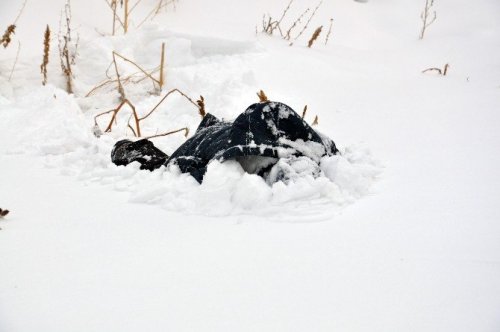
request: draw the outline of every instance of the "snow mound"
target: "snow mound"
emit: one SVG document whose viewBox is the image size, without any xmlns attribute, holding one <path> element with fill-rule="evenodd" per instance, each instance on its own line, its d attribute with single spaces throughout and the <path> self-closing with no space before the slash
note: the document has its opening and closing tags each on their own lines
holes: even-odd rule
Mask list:
<svg viewBox="0 0 500 332">
<path fill-rule="evenodd" d="M 212 216 L 245 215 L 249 214 L 279 221 L 316 221 L 326 219 L 337 213 L 340 207 L 350 204 L 369 193 L 372 184 L 380 173 L 381 167 L 368 151 L 357 148 L 345 149 L 341 154 L 322 158 L 319 165 L 306 158 L 281 159 L 273 168 L 269 176 L 273 180 L 268 182 L 260 176 L 246 172 L 240 162 L 233 160 L 222 162 L 214 161 L 209 164 L 203 183 L 199 184 L 195 179 L 188 174 L 181 173 L 177 166 L 163 167 L 152 172 L 139 169 L 140 164 L 135 162 L 127 166 L 116 166 L 110 162 L 109 152 L 114 142 L 111 138 L 103 136 L 88 147 L 60 155 L 48 155 L 46 161 L 48 166 L 61 169 L 61 174 L 75 176 L 86 183 L 98 183 L 116 190 L 130 193 L 130 202 L 158 205 L 167 210 L 188 214 Z"/>
</svg>

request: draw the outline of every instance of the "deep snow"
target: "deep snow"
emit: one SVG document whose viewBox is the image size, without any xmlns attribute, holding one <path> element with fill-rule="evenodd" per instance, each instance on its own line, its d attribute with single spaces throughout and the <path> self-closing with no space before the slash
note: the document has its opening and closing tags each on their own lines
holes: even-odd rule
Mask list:
<svg viewBox="0 0 500 332">
<path fill-rule="evenodd" d="M 500 190 L 499 120 L 500 92 L 500 5 L 495 1 L 435 1 L 438 18 L 419 42 L 421 1 L 335 1 L 324 3 L 312 25 L 326 24 L 331 16 L 335 19 L 333 34 L 327 47 L 320 41 L 308 50 L 303 41 L 290 48 L 284 40 L 254 33 L 265 11 L 277 17 L 287 3 L 262 1 L 209 1 L 181 0 L 149 25 L 123 36 L 103 37 L 98 33 L 110 30 L 110 15 L 102 1 L 73 1 L 74 20 L 81 37 L 75 73 L 76 96 L 66 95 L 55 56 L 50 59 L 49 85 L 41 88 L 39 70 L 43 28 L 47 22 L 56 30 L 63 0 L 47 4 L 28 2 L 15 37 L 22 41 L 21 56 L 11 82 L 7 82 L 16 47 L 0 51 L 0 207 L 12 211 L 0 224 L 0 331 L 209 331 L 213 330 L 262 331 L 496 331 L 500 329 Z M 204 95 L 209 113 L 231 120 L 256 100 L 255 92 L 262 88 L 272 100 L 283 101 L 299 111 L 308 103 L 308 121 L 319 115 L 319 130 L 332 138 L 344 154 L 328 161 L 324 173 L 332 180 L 301 180 L 287 186 L 269 187 L 255 176 L 245 174 L 238 163 L 212 164 L 202 187 L 188 176 L 165 170 L 144 173 L 135 165 L 115 167 L 108 156 L 114 142 L 127 134 L 125 112 L 113 132 L 98 139 L 93 136 L 93 115 L 117 105 L 116 92 L 106 89 L 86 99 L 84 95 L 104 77 L 113 49 L 152 69 L 158 65 L 161 41 L 167 44 L 167 90 L 176 86 L 194 97 Z M 148 134 L 184 127 L 196 128 L 200 116 L 184 99 L 173 97 L 143 127 Z M 126 92 L 142 113 L 154 106 L 160 97 L 152 95 L 150 82 L 126 86 Z M 0 22 L 9 21 L 17 14 L 18 1 L 8 1 L 1 4 Z M 182 134 L 154 141 L 169 154 L 184 141 Z M 451 64 L 447 77 L 420 73 L 425 68 Z M 292 16 L 316 2 L 296 1 Z M 144 1 L 142 10 L 147 11 L 154 1 Z M 122 71 L 134 70 L 122 64 Z"/>
</svg>

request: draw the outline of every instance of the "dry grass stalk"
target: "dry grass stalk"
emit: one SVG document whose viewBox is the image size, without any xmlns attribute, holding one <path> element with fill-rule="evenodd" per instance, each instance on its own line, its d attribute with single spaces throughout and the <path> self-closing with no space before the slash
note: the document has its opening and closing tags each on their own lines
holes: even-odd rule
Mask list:
<svg viewBox="0 0 500 332">
<path fill-rule="evenodd" d="M 310 8 L 307 8 L 293 23 L 287 31 L 285 36 L 284 39 L 286 40 L 290 40 L 292 31 L 297 25 L 301 23 L 302 19 L 310 10 Z"/>
<path fill-rule="evenodd" d="M 112 33 L 113 37 L 114 36 L 116 31 L 116 22 L 118 18 L 118 16 L 116 12 L 117 10 L 117 0 L 112 0 L 110 4 L 111 9 L 113 13 Z"/>
<path fill-rule="evenodd" d="M 43 60 L 41 65 L 40 68 L 43 78 L 42 84 L 46 86 L 47 80 L 47 66 L 49 62 L 50 41 L 50 29 L 48 24 L 46 28 L 44 35 L 44 43 Z"/>
<path fill-rule="evenodd" d="M 70 0 L 67 0 L 65 4 L 64 15 L 65 13 L 65 31 L 63 36 L 61 31 L 62 25 L 60 22 L 60 27 L 58 39 L 59 41 L 59 53 L 62 72 L 66 79 L 66 89 L 68 93 L 73 93 L 73 78 L 72 65 L 74 65 L 77 52 L 78 44 L 78 38 L 76 43 L 72 45 L 71 24 L 71 11 Z M 73 46 L 74 50 L 70 52 L 70 46 Z M 61 21 L 62 19 L 62 13 L 61 15 Z"/>
<path fill-rule="evenodd" d="M 176 7 L 176 1 L 179 1 L 177 0 L 160 0 L 160 1 L 157 6 L 154 7 L 146 16 L 137 26 L 137 28 L 141 27 L 144 23 L 150 19 L 152 20 L 153 19 L 159 14 L 160 10 L 166 7 L 171 4 L 172 4 L 175 11 Z"/>
<path fill-rule="evenodd" d="M 317 114 L 314 119 L 312 124 L 310 125 L 314 126 L 319 124 L 319 123 L 318 119 L 319 121 Z"/>
<path fill-rule="evenodd" d="M 100 89 L 110 84 L 117 83 L 117 79 L 110 78 L 102 82 L 93 87 L 85 96 L 85 97 L 89 97 L 90 96 Z M 127 76 L 121 78 L 122 87 L 131 82 L 134 83 L 139 83 L 148 77 L 144 76 L 134 81 L 135 76 L 141 72 L 137 72 Z M 156 71 L 157 70 L 155 70 L 149 74 L 153 75 Z M 111 62 L 111 65 L 113 65 L 113 62 Z"/>
<path fill-rule="evenodd" d="M 125 35 L 128 31 L 128 24 L 129 24 L 128 20 L 129 16 L 129 12 L 128 8 L 129 0 L 124 0 L 124 20 L 123 25 L 124 33 Z"/>
<path fill-rule="evenodd" d="M 117 65 L 116 61 L 115 52 L 112 53 L 112 54 L 114 66 L 116 74 L 117 79 L 116 79 L 118 86 L 118 91 L 120 95 L 121 101 L 125 101 L 126 99 L 125 92 L 123 86 L 121 82 L 120 76 Z"/>
<path fill-rule="evenodd" d="M 12 78 L 15 68 L 17 64 L 21 47 L 21 44 L 18 40 L 18 46 L 14 63 L 13 64 L 11 71 L 9 75 L 8 81 L 10 82 Z"/>
<path fill-rule="evenodd" d="M 97 114 L 94 118 L 95 128 L 99 128 L 97 121 L 97 117 L 98 118 L 107 114 L 112 113 L 112 116 L 104 132 L 110 132 L 112 129 L 113 123 L 116 123 L 116 119 L 117 115 L 123 107 L 124 105 L 128 105 L 132 112 L 132 114 L 127 124 L 128 126 L 136 137 L 141 137 L 141 130 L 140 123 L 151 115 L 155 111 L 156 111 L 162 102 L 169 96 L 174 93 L 178 93 L 185 98 L 196 107 L 198 108 L 200 114 L 202 114 L 202 106 L 196 103 L 189 97 L 181 91 L 177 89 L 173 89 L 168 92 L 145 116 L 139 117 L 136 111 L 135 107 L 129 100 L 125 99 L 119 104 L 117 108 L 113 109 Z M 135 130 L 130 123 L 130 120 L 133 116 L 135 124 Z M 200 96 L 200 100 L 204 101 L 203 97 Z M 204 111 L 204 103 L 203 105 L 203 113 Z"/>
<path fill-rule="evenodd" d="M 199 110 L 199 114 L 203 116 L 201 110 L 201 106 L 197 103 L 195 102 L 189 97 L 184 93 L 178 89 L 172 89 L 154 106 L 152 110 L 151 110 L 144 116 L 139 119 L 139 121 L 141 121 L 145 119 L 151 115 L 167 97 L 174 93 L 178 93 L 179 94 L 185 98 Z M 201 98 L 203 102 L 204 102 L 204 100 L 202 96 Z M 204 111 L 204 103 L 203 104 L 203 113 Z"/>
<path fill-rule="evenodd" d="M 159 88 L 161 92 L 161 90 L 164 84 L 164 71 L 165 53 L 165 44 L 163 41 L 162 45 L 161 54 L 160 69 Z"/>
<path fill-rule="evenodd" d="M 5 48 L 10 44 L 12 35 L 15 33 L 16 25 L 14 24 L 10 24 L 12 25 L 9 25 L 4 33 L 0 42 L 3 46 Z"/>
<path fill-rule="evenodd" d="M 261 102 L 265 102 L 269 101 L 267 96 L 266 95 L 263 90 L 260 90 L 257 94 L 258 98 L 259 96 L 259 101 Z"/>
<path fill-rule="evenodd" d="M 281 37 L 285 38 L 284 37 L 280 24 L 281 24 L 283 20 L 291 6 L 294 0 L 290 0 L 290 1 L 287 6 L 284 10 L 279 20 L 273 20 L 271 16 L 267 17 L 264 14 L 263 18 L 263 22 L 262 20 L 263 29 L 262 31 L 269 35 L 273 35 L 274 31 L 277 30 L 280 32 Z"/>
<path fill-rule="evenodd" d="M 448 62 L 447 64 L 445 64 L 443 71 L 443 76 L 446 76 L 448 71 L 449 66 Z"/>
<path fill-rule="evenodd" d="M 134 118 L 136 126 L 136 133 L 134 130 L 134 135 L 140 137 L 141 135 L 139 120 L 139 118 L 136 112 L 135 107 L 129 100 L 126 99 L 121 102 L 117 108 L 98 114 L 94 117 L 95 126 L 98 127 L 97 118 L 110 113 L 113 113 L 110 121 L 107 126 L 105 130 L 105 132 L 110 132 L 112 128 L 113 123 L 116 122 L 116 117 L 118 113 L 122 108 L 124 105 L 128 105 L 131 109 L 132 110 L 132 114 Z"/>
<path fill-rule="evenodd" d="M 449 68 L 449 63 L 445 64 L 443 69 L 437 68 L 438 67 L 433 67 L 423 70 L 422 73 L 430 72 L 431 71 L 435 71 L 440 75 L 446 76 Z"/>
<path fill-rule="evenodd" d="M 420 35 L 420 39 L 423 39 L 424 37 L 425 32 L 428 26 L 430 26 L 436 19 L 436 11 L 433 11 L 433 15 L 431 19 L 429 16 L 430 16 L 431 8 L 432 8 L 434 4 L 434 0 L 426 0 L 424 9 L 421 14 L 420 16 L 422 21 L 422 27 Z"/>
<path fill-rule="evenodd" d="M 158 84 L 160 87 L 160 80 L 159 80 L 155 78 L 143 68 L 133 61 L 114 51 L 113 52 L 113 56 L 116 56 L 129 63 L 133 65 L 143 73 L 144 75 L 152 80 L 156 90 L 156 88 L 155 84 Z"/>
<path fill-rule="evenodd" d="M 308 48 L 312 48 L 311 47 L 316 40 L 319 36 L 322 30 L 323 26 L 320 26 L 315 30 L 308 43 Z"/>
<path fill-rule="evenodd" d="M 154 135 L 146 137 L 145 138 L 145 139 L 149 139 L 166 136 L 177 133 L 183 131 L 184 131 L 184 135 L 186 138 L 189 134 L 189 129 L 188 127 L 184 127 L 184 128 L 179 129 L 172 131 L 171 131 L 164 133 Z"/>
<path fill-rule="evenodd" d="M 306 105 L 305 104 L 302 114 L 302 119 L 304 119 L 307 111 L 308 106 Z"/>
<path fill-rule="evenodd" d="M 308 27 L 312 19 L 315 15 L 317 11 L 322 4 L 323 0 L 320 0 L 320 1 L 316 7 L 301 31 L 300 32 L 295 38 L 294 41 L 296 41 L 304 32 Z M 293 42 L 291 42 L 290 45 L 291 47 L 293 44 Z"/>
<path fill-rule="evenodd" d="M 332 19 L 331 17 L 330 22 L 329 28 L 325 39 L 325 44 L 326 46 L 329 40 L 330 35 L 331 35 L 333 23 L 333 17 Z"/>
<path fill-rule="evenodd" d="M 12 35 L 15 34 L 15 30 L 17 26 L 17 22 L 21 16 L 23 12 L 27 2 L 27 0 L 25 0 L 23 3 L 19 12 L 13 23 L 7 27 L 5 31 L 0 40 L 0 44 L 2 44 L 5 48 L 10 44 Z"/>
</svg>

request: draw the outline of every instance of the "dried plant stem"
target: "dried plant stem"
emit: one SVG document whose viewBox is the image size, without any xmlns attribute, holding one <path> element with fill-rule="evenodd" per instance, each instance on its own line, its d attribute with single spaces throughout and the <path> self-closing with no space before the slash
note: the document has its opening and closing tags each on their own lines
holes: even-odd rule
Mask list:
<svg viewBox="0 0 500 332">
<path fill-rule="evenodd" d="M 109 84 L 118 82 L 116 78 L 112 78 L 108 76 L 110 78 L 93 87 L 84 97 L 88 97 L 101 88 Z M 131 81 L 134 83 L 139 83 L 143 80 L 149 78 L 146 76 L 144 76 L 136 81 L 131 80 L 138 74 L 143 72 L 140 71 L 135 73 L 134 73 L 123 78 L 121 78 L 122 85 L 124 86 Z M 159 69 L 156 69 L 149 73 L 152 75 Z M 110 66 L 113 66 L 113 61 L 111 61 Z"/>
<path fill-rule="evenodd" d="M 98 126 L 97 119 L 97 118 L 110 113 L 113 113 L 112 117 L 105 130 L 105 132 L 110 132 L 112 128 L 113 122 L 117 121 L 116 120 L 116 117 L 118 113 L 122 108 L 124 105 L 128 105 L 131 108 L 133 117 L 134 117 L 136 127 L 136 131 L 134 134 L 139 137 L 141 136 L 140 126 L 139 123 L 139 119 L 135 109 L 135 106 L 128 100 L 126 99 L 121 102 L 117 108 L 98 114 L 94 117 L 94 121 L 96 126 Z"/>
<path fill-rule="evenodd" d="M 326 46 L 329 40 L 330 35 L 331 35 L 333 23 L 333 17 L 332 19 L 331 17 L 330 22 L 329 28 L 325 39 L 325 44 Z"/>
<path fill-rule="evenodd" d="M 113 13 L 112 33 L 113 37 L 115 34 L 116 30 L 117 12 L 116 14 L 117 6 L 117 0 L 112 0 L 110 6 Z"/>
<path fill-rule="evenodd" d="M 449 63 L 445 64 L 443 71 L 443 76 L 446 76 L 449 68 L 449 64 L 447 64 Z"/>
<path fill-rule="evenodd" d="M 184 128 L 179 129 L 172 131 L 171 131 L 164 133 L 154 135 L 145 137 L 144 139 L 149 139 L 166 136 L 177 133 L 183 131 L 184 131 L 184 135 L 186 138 L 189 134 L 189 129 L 188 127 L 184 127 Z"/>
<path fill-rule="evenodd" d="M 128 0 L 124 0 L 124 24 L 123 29 L 124 27 L 124 33 L 126 34 L 128 31 L 128 19 L 129 15 L 128 6 L 129 2 Z"/>
<path fill-rule="evenodd" d="M 43 76 L 42 84 L 46 86 L 47 80 L 47 66 L 49 62 L 50 42 L 50 29 L 48 24 L 46 28 L 44 35 L 44 47 L 42 65 L 41 63 L 40 69 Z"/>
<path fill-rule="evenodd" d="M 14 21 L 13 25 L 16 25 L 24 10 L 27 2 L 27 0 L 25 0 L 23 3 L 21 8 L 18 14 L 18 15 Z"/>
<path fill-rule="evenodd" d="M 288 11 L 290 8 L 290 7 L 294 0 L 290 0 L 289 4 L 288 5 L 285 9 L 280 19 L 278 20 L 277 24 L 278 28 L 279 26 L 286 15 Z"/>
<path fill-rule="evenodd" d="M 58 40 L 59 38 L 59 54 L 62 72 L 66 79 L 66 89 L 69 94 L 73 93 L 73 86 L 72 81 L 73 75 L 71 66 L 75 64 L 76 51 L 78 46 L 78 39 L 74 51 L 70 53 L 69 47 L 72 40 L 71 33 L 71 11 L 70 0 L 67 0 L 65 6 L 64 12 L 65 16 L 65 34 L 61 37 L 62 33 L 61 31 L 62 27 L 62 23 L 60 21 L 59 35 Z M 62 12 L 61 14 L 61 21 L 62 19 Z"/>
<path fill-rule="evenodd" d="M 314 126 L 319 124 L 319 123 L 318 119 L 319 121 L 317 114 L 314 119 L 312 124 L 310 125 Z"/>
<path fill-rule="evenodd" d="M 424 9 L 421 14 L 422 26 L 422 27 L 420 35 L 420 39 L 423 39 L 424 37 L 425 32 L 428 26 L 430 26 L 436 19 L 436 11 L 433 11 L 433 15 L 432 18 L 429 18 L 430 12 L 434 4 L 434 0 L 426 0 Z"/>
<path fill-rule="evenodd" d="M 286 40 L 290 40 L 291 36 L 291 33 L 294 28 L 300 23 L 302 19 L 310 10 L 310 8 L 307 8 L 294 22 L 289 29 L 288 29 L 286 34 L 284 38 Z"/>
<path fill-rule="evenodd" d="M 296 41 L 304 32 L 308 27 L 312 19 L 315 15 L 317 11 L 322 4 L 323 0 L 320 0 L 320 1 L 316 7 L 301 31 L 300 32 L 295 38 L 294 41 Z M 290 45 L 291 46 L 293 45 L 293 41 Z"/>
<path fill-rule="evenodd" d="M 322 30 L 323 26 L 320 26 L 315 30 L 308 43 L 308 48 L 312 48 L 311 47 L 316 40 L 319 36 Z"/>
<path fill-rule="evenodd" d="M 132 64 L 148 77 L 155 83 L 159 85 L 160 83 L 160 81 L 152 76 L 152 75 L 145 70 L 137 64 L 131 60 L 118 53 L 113 51 L 113 55 L 115 55 L 125 61 Z"/>
<path fill-rule="evenodd" d="M 307 112 L 307 110 L 308 106 L 306 105 L 305 104 L 302 114 L 302 119 L 304 119 Z"/>
<path fill-rule="evenodd" d="M 12 78 L 15 68 L 17 64 L 21 47 L 21 44 L 18 40 L 18 46 L 16 54 L 15 60 L 12 67 L 8 80 L 10 82 Z"/>
<path fill-rule="evenodd" d="M 160 71 L 160 76 L 159 80 L 160 92 L 164 84 L 164 71 L 165 53 L 165 44 L 163 41 L 162 46 L 161 52 Z"/>
<path fill-rule="evenodd" d="M 116 61 L 115 52 L 112 53 L 114 66 L 117 79 L 118 87 L 118 91 L 120 95 L 122 101 L 125 101 L 126 99 L 125 92 L 123 88 L 123 86 L 120 79 L 120 75 L 118 69 Z"/>
<path fill-rule="evenodd" d="M 443 69 L 437 68 L 438 67 L 433 67 L 423 70 L 422 73 L 425 73 L 431 71 L 436 71 L 440 75 L 446 76 L 449 68 L 449 64 L 448 63 L 444 65 Z"/>
<path fill-rule="evenodd" d="M 141 121 L 149 117 L 160 105 L 168 96 L 176 92 L 185 98 L 192 104 L 197 108 L 200 109 L 200 106 L 189 97 L 181 91 L 178 89 L 173 89 L 169 91 L 166 94 L 147 114 L 140 118 L 139 117 L 139 121 Z"/>
</svg>

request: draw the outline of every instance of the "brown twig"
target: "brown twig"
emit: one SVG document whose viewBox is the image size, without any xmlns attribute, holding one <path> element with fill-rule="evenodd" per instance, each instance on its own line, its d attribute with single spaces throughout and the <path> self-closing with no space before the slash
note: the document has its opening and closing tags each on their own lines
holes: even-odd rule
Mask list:
<svg viewBox="0 0 500 332">
<path fill-rule="evenodd" d="M 113 54 L 117 56 L 123 60 L 129 63 L 130 63 L 140 70 L 143 74 L 150 78 L 154 83 L 160 84 L 160 81 L 152 76 L 152 75 L 145 70 L 137 64 L 131 60 L 118 53 L 114 51 L 113 50 Z"/>
<path fill-rule="evenodd" d="M 306 105 L 305 104 L 302 114 L 302 119 L 304 119 L 307 111 L 308 106 Z"/>
<path fill-rule="evenodd" d="M 196 103 L 189 97 L 181 91 L 178 89 L 173 89 L 169 91 L 168 91 L 166 95 L 144 116 L 138 119 L 141 121 L 145 119 L 151 115 L 167 97 L 172 94 L 176 92 L 183 96 L 185 98 L 196 107 L 200 110 L 200 106 Z"/>
<path fill-rule="evenodd" d="M 450 67 L 448 63 L 446 64 L 445 64 L 443 69 L 442 69 L 435 67 L 429 68 L 422 71 L 422 73 L 425 73 L 431 71 L 436 71 L 440 75 L 446 76 L 449 68 Z"/>
<path fill-rule="evenodd" d="M 447 64 L 449 63 L 445 64 L 443 71 L 443 76 L 446 76 L 449 68 L 449 64 Z"/>
<path fill-rule="evenodd" d="M 113 122 L 117 121 L 116 120 L 116 117 L 118 113 L 122 108 L 124 105 L 128 105 L 131 108 L 134 119 L 135 120 L 136 130 L 137 131 L 133 133 L 138 137 L 142 136 L 141 135 L 140 126 L 139 121 L 140 121 L 135 109 L 135 106 L 128 100 L 126 99 L 121 102 L 117 108 L 104 112 L 97 114 L 94 118 L 95 125 L 98 126 L 97 119 L 99 117 L 110 113 L 114 113 L 113 114 L 109 123 L 105 130 L 105 132 L 110 132 L 112 128 Z"/>
<path fill-rule="evenodd" d="M 154 135 L 146 137 L 145 138 L 145 139 L 149 139 L 166 136 L 177 133 L 183 131 L 184 131 L 184 135 L 186 138 L 189 134 L 189 129 L 188 127 L 184 127 L 184 128 L 179 129 L 172 131 L 171 131 L 164 133 Z"/>
</svg>

